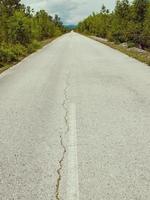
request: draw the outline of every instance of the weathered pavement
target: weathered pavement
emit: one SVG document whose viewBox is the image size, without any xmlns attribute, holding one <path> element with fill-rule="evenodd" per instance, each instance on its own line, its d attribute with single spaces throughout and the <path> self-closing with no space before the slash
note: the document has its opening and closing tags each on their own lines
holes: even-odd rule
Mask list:
<svg viewBox="0 0 150 200">
<path fill-rule="evenodd" d="M 20 63 L 14 67 L 0 75 L 0 199 L 3 200 L 149 200 L 150 196 L 150 67 L 124 55 L 115 50 L 75 33 L 69 33 L 59 38 L 41 50 L 25 59 Z"/>
</svg>

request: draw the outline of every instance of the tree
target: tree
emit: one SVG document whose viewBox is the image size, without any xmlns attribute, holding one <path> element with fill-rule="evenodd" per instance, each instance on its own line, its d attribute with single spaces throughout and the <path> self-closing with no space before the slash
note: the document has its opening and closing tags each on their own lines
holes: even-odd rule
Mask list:
<svg viewBox="0 0 150 200">
<path fill-rule="evenodd" d="M 118 0 L 116 5 L 114 14 L 112 16 L 112 21 L 111 28 L 112 36 L 116 42 L 126 42 L 128 40 L 127 37 L 127 31 L 126 33 L 127 26 L 130 16 L 130 9 L 128 0 L 124 0 L 120 1 Z"/>
<path fill-rule="evenodd" d="M 58 35 L 62 34 L 65 31 L 62 23 L 58 15 L 55 18 L 55 22 L 53 19 L 45 10 L 42 10 L 38 12 L 34 15 L 34 10 L 32 9 L 28 6 L 23 5 L 20 0 L 0 0 L 0 67 L 4 65 L 2 64 L 17 60 L 19 56 L 23 56 L 35 50 L 40 47 L 40 43 L 38 41 L 42 40 Z"/>
<path fill-rule="evenodd" d="M 8 37 L 10 42 L 15 43 L 19 43 L 25 45 L 31 42 L 32 37 L 31 36 L 31 22 L 29 18 L 27 17 L 26 17 L 25 13 L 24 13 L 21 11 L 16 11 L 13 16 L 9 19 L 9 33 Z"/>
<path fill-rule="evenodd" d="M 117 0 L 115 8 L 113 12 L 108 12 L 106 7 L 103 5 L 101 9 L 100 13 L 95 14 L 91 15 L 88 17 L 83 21 L 79 23 L 78 30 L 82 32 L 87 33 L 93 34 L 101 37 L 105 37 L 112 41 L 119 43 L 123 43 L 123 42 L 135 44 L 133 45 L 138 46 L 141 48 L 150 48 L 150 0 L 134 0 L 133 4 L 132 2 L 130 4 L 128 0 Z"/>
<path fill-rule="evenodd" d="M 132 31 L 134 32 L 132 40 L 133 40 L 135 44 L 139 46 L 140 48 L 144 48 L 144 47 L 146 43 L 145 41 L 146 39 L 143 32 L 144 32 L 144 24 L 146 16 L 148 12 L 149 4 L 150 6 L 150 1 L 148 0 L 134 0 L 133 4 L 131 8 L 132 8 L 132 14 L 133 22 L 135 23 L 134 27 L 136 28 Z"/>
<path fill-rule="evenodd" d="M 150 0 L 134 0 L 133 5 L 133 13 L 134 17 L 133 15 L 135 21 L 141 23 L 143 23 L 148 9 L 149 1 Z"/>
<path fill-rule="evenodd" d="M 0 0 L 0 4 L 3 5 L 4 8 L 9 16 L 13 15 L 14 11 L 20 9 L 22 5 L 20 2 L 22 1 L 20 0 Z"/>
<path fill-rule="evenodd" d="M 51 16 L 49 16 L 44 10 L 40 10 L 42 11 L 37 12 L 35 16 L 35 24 L 36 24 L 35 28 L 38 29 L 39 34 L 39 38 L 42 39 L 47 38 L 45 37 L 50 37 L 54 35 L 54 24 L 52 20 Z"/>
<path fill-rule="evenodd" d="M 54 22 L 56 26 L 60 26 L 61 28 L 62 24 L 62 23 L 59 16 L 56 14 L 55 13 Z"/>
<path fill-rule="evenodd" d="M 147 48 L 150 47 L 150 4 L 149 4 L 146 15 L 145 14 L 145 18 L 143 26 L 143 37 L 144 43 Z"/>
</svg>

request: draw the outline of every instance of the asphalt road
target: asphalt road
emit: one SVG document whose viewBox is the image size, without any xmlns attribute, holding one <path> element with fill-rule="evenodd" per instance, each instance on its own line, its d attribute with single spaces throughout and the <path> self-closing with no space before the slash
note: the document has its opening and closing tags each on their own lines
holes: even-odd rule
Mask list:
<svg viewBox="0 0 150 200">
<path fill-rule="evenodd" d="M 31 55 L 15 66 L 0 75 L 0 200 L 150 200 L 150 68 L 146 65 L 139 62 L 119 52 L 90 39 L 75 33 L 69 33 L 57 39 L 39 51 Z"/>
</svg>

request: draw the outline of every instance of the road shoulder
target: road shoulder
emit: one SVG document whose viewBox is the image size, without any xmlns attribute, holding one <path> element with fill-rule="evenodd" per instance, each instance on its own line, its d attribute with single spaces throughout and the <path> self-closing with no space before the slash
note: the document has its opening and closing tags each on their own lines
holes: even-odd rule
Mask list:
<svg viewBox="0 0 150 200">
<path fill-rule="evenodd" d="M 129 56 L 130 57 L 134 58 L 141 62 L 145 63 L 150 66 L 150 52 L 141 50 L 136 48 L 129 48 L 127 47 L 122 45 L 116 44 L 113 42 L 111 42 L 105 39 L 94 36 L 87 36 L 90 38 L 94 40 L 110 47 L 114 49 L 118 50 L 123 53 Z"/>
</svg>

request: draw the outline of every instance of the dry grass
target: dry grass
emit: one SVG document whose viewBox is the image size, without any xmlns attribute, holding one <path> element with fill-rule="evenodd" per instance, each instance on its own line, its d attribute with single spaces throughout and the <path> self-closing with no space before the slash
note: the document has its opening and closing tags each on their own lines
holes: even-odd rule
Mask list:
<svg viewBox="0 0 150 200">
<path fill-rule="evenodd" d="M 11 66 L 3 66 L 5 67 L 0 67 L 0 73 L 1 73 L 9 68 Z"/>
</svg>

